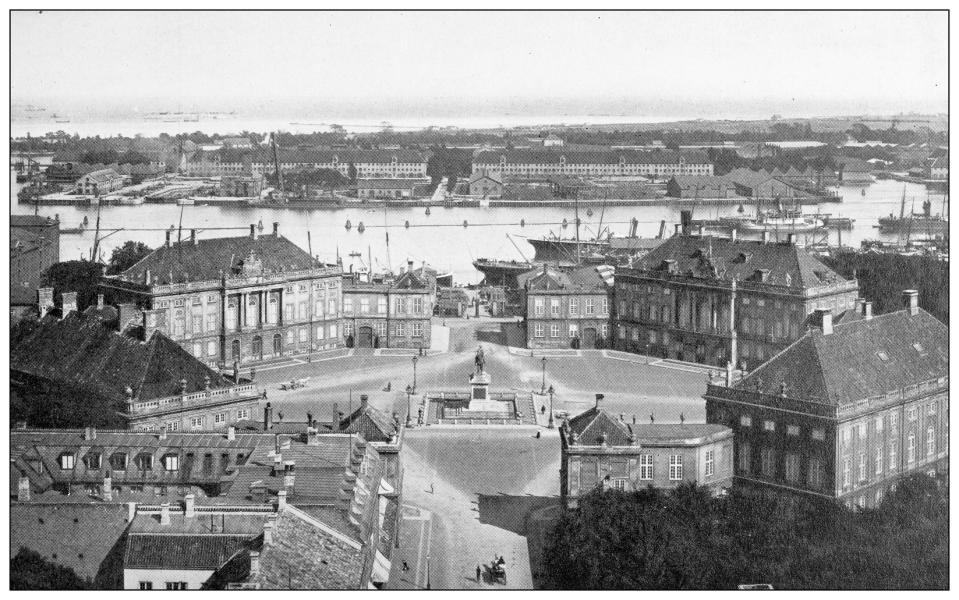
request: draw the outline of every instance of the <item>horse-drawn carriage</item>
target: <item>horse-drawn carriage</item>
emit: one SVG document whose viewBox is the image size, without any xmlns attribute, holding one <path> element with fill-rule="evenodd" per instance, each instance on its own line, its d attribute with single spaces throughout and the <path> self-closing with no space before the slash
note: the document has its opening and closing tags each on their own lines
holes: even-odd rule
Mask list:
<svg viewBox="0 0 959 600">
<path fill-rule="evenodd" d="M 298 389 L 306 386 L 307 382 L 309 381 L 309 377 L 305 377 L 307 378 L 294 379 L 288 382 L 282 383 L 280 385 L 280 389 L 285 391 Z"/>
<path fill-rule="evenodd" d="M 488 580 L 492 583 L 506 585 L 507 581 L 506 579 L 505 562 L 504 557 L 496 557 L 490 564 L 486 566 Z"/>
</svg>

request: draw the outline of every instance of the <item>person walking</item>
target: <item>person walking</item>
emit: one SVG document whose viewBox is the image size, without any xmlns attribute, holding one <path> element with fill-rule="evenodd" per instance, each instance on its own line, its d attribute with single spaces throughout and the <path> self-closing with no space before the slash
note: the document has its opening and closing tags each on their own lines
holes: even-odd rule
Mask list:
<svg viewBox="0 0 959 600">
<path fill-rule="evenodd" d="M 480 566 L 478 565 L 477 564 L 476 571 L 476 581 L 479 582 L 481 581 L 482 570 Z"/>
</svg>

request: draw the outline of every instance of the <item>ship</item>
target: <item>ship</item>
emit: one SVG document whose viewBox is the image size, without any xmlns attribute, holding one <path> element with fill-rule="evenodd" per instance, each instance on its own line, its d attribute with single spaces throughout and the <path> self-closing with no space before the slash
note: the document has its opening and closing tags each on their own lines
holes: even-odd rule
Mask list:
<svg viewBox="0 0 959 600">
<path fill-rule="evenodd" d="M 523 261 L 480 258 L 473 261 L 473 266 L 484 275 L 484 284 L 491 286 L 502 286 L 508 288 L 514 288 L 518 286 L 517 280 L 518 276 L 536 268 L 541 267 L 543 263 L 538 263 Z"/>
<path fill-rule="evenodd" d="M 906 215 L 905 210 L 905 186 L 901 202 L 901 210 L 898 218 L 891 213 L 888 217 L 879 217 L 878 224 L 880 233 L 888 233 L 905 234 L 907 242 L 910 236 L 924 234 L 928 236 L 944 235 L 948 233 L 949 223 L 944 216 L 947 201 L 945 195 L 943 199 L 943 210 L 941 215 L 931 215 L 932 204 L 928 197 L 923 201 L 923 213 L 916 213 L 910 209 L 910 214 Z"/>
<path fill-rule="evenodd" d="M 782 232 L 812 232 L 824 227 L 824 221 L 813 215 L 805 215 L 798 213 L 788 212 L 784 213 L 767 213 L 755 219 L 744 219 L 735 224 L 736 228 L 742 231 L 751 232 L 773 231 Z"/>
</svg>

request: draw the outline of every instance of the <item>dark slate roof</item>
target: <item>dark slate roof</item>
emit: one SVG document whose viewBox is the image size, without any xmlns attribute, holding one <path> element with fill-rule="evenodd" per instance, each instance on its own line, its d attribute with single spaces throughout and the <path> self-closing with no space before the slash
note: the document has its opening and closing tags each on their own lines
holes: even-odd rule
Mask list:
<svg viewBox="0 0 959 600">
<path fill-rule="evenodd" d="M 259 235 L 254 239 L 248 235 L 238 237 L 198 239 L 196 245 L 187 241 L 160 247 L 121 274 L 121 278 L 143 282 L 146 270 L 150 270 L 154 281 L 169 283 L 171 271 L 175 282 L 216 280 L 223 274 L 229 276 L 241 270 L 247 263 L 251 265 L 259 261 L 261 268 L 256 270 L 257 274 L 309 269 L 323 267 L 305 251 L 280 235 Z"/>
<path fill-rule="evenodd" d="M 853 157 L 838 157 L 836 162 L 841 164 L 842 170 L 844 172 L 870 172 L 871 167 L 868 163 L 861 159 Z"/>
<path fill-rule="evenodd" d="M 734 387 L 776 395 L 782 392 L 781 384 L 785 382 L 785 393 L 789 397 L 835 405 L 845 405 L 948 375 L 948 327 L 921 309 L 915 316 L 904 310 L 834 325 L 832 334 L 824 336 L 819 328 L 812 330 L 737 383 Z"/>
<path fill-rule="evenodd" d="M 375 179 L 358 179 L 356 185 L 358 189 L 404 190 L 408 190 L 412 188 L 420 181 L 415 179 L 387 178 L 377 178 Z"/>
<path fill-rule="evenodd" d="M 306 150 L 278 149 L 279 163 L 329 164 L 333 163 L 335 158 L 336 162 L 344 164 L 353 163 L 391 163 L 394 157 L 398 163 L 424 163 L 428 160 L 425 155 L 419 151 L 402 149 L 392 150 L 370 150 L 356 149 L 334 150 Z M 260 164 L 270 164 L 274 162 L 272 149 L 262 149 L 252 152 L 252 162 Z"/>
<path fill-rule="evenodd" d="M 36 229 L 36 231 L 41 232 L 48 227 L 55 228 L 59 227 L 59 222 L 49 217 L 44 217 L 32 215 L 18 215 L 10 214 L 10 228 L 27 228 Z"/>
<path fill-rule="evenodd" d="M 217 570 L 238 553 L 247 549 L 251 541 L 251 535 L 237 535 L 155 534 L 146 534 L 132 533 L 127 538 L 126 551 L 124 557 L 124 569 L 168 569 Z"/>
<path fill-rule="evenodd" d="M 368 405 L 365 407 L 361 407 L 343 419 L 340 424 L 340 431 L 346 433 L 357 433 L 369 442 L 389 442 L 398 431 L 398 427 L 392 416 L 374 407 Z"/>
<path fill-rule="evenodd" d="M 9 531 L 11 558 L 17 553 L 20 547 L 25 547 L 39 553 L 48 560 L 73 569 L 82 577 L 95 578 L 100 570 L 110 571 L 109 555 L 127 528 L 127 506 L 121 503 L 110 504 L 100 503 L 40 504 L 13 502 L 9 505 L 10 527 Z M 116 566 L 112 575 L 122 581 L 121 567 Z M 117 583 L 116 578 L 111 582 L 110 573 L 102 573 L 101 578 L 106 576 L 106 583 Z"/>
<path fill-rule="evenodd" d="M 639 271 L 664 271 L 666 267 L 665 260 L 676 260 L 676 274 L 708 279 L 756 281 L 757 271 L 765 270 L 769 272 L 765 282 L 770 285 L 813 288 L 845 281 L 842 277 L 801 248 L 793 244 L 783 243 L 764 243 L 760 241 L 734 240 L 727 238 L 676 235 L 634 262 L 633 269 Z"/>
<path fill-rule="evenodd" d="M 166 397 L 180 393 L 180 379 L 186 379 L 188 394 L 204 389 L 207 377 L 212 388 L 228 387 L 229 382 L 160 332 L 155 332 L 148 342 L 143 342 L 109 328 L 95 315 L 88 316 L 72 313 L 62 320 L 47 319 L 26 331 L 20 338 L 11 340 L 10 370 L 53 381 L 70 384 L 118 402 L 124 402 L 127 396 L 125 390 L 129 386 L 140 400 Z"/>
<path fill-rule="evenodd" d="M 422 276 L 422 274 L 417 274 L 415 270 L 408 270 L 399 276 L 395 281 L 392 286 L 395 289 L 425 290 L 429 287 L 426 280 Z"/>
<path fill-rule="evenodd" d="M 251 577 L 250 583 L 256 584 L 261 589 L 359 589 L 364 578 L 364 562 L 369 550 L 357 547 L 358 541 L 346 542 L 343 535 L 295 507 L 280 512 L 275 524 L 272 544 L 261 549 L 259 573 Z"/>
<path fill-rule="evenodd" d="M 622 160 L 627 164 L 679 164 L 681 160 L 688 164 L 711 164 L 705 152 L 699 151 L 652 151 L 648 152 L 631 150 L 585 151 L 569 151 L 562 148 L 555 149 L 521 149 L 480 152 L 474 159 L 473 164 L 499 164 L 504 155 L 507 163 L 526 164 L 559 164 L 564 157 L 567 164 L 619 164 Z"/>
<path fill-rule="evenodd" d="M 568 421 L 569 430 L 579 436 L 579 443 L 590 445 L 600 444 L 601 436 L 605 435 L 606 444 L 612 446 L 623 446 L 630 445 L 630 438 L 632 434 L 629 425 L 613 417 L 603 410 L 594 407 Z"/>
<path fill-rule="evenodd" d="M 107 182 L 117 179 L 122 179 L 122 176 L 115 170 L 111 168 L 107 168 L 90 172 L 83 176 L 84 179 L 88 178 L 100 183 Z"/>
</svg>

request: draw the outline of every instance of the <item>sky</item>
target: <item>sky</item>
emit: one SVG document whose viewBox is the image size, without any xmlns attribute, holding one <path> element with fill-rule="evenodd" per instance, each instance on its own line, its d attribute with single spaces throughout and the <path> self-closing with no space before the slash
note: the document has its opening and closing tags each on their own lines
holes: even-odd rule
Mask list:
<svg viewBox="0 0 959 600">
<path fill-rule="evenodd" d="M 797 116 L 908 112 L 948 112 L 947 19 L 946 12 L 639 12 L 621 13 L 555 12 L 309 12 L 42 12 L 14 12 L 11 16 L 11 90 L 13 103 L 58 103 L 93 110 L 117 107 L 144 110 L 228 110 L 295 111 L 316 105 L 389 110 L 508 112 L 645 113 L 687 117 L 720 118 L 747 114 Z"/>
</svg>

